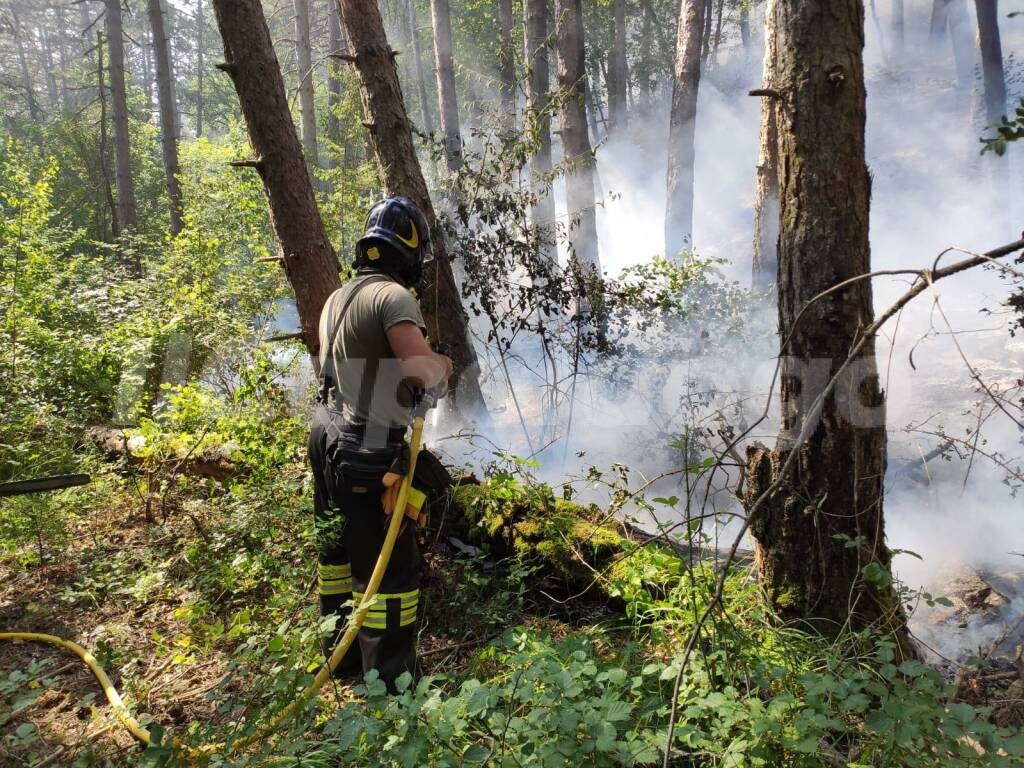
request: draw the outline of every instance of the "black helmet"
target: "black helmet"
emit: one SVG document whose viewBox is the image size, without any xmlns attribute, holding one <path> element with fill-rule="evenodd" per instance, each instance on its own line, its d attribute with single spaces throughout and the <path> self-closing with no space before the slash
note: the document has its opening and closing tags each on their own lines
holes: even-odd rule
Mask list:
<svg viewBox="0 0 1024 768">
<path fill-rule="evenodd" d="M 357 244 L 356 267 L 377 270 L 394 277 L 409 287 L 416 285 L 422 276 L 423 265 L 433 259 L 430 237 L 430 228 L 425 216 L 411 199 L 399 196 L 387 198 L 376 203 L 371 207 L 364 225 L 364 233 Z"/>
</svg>

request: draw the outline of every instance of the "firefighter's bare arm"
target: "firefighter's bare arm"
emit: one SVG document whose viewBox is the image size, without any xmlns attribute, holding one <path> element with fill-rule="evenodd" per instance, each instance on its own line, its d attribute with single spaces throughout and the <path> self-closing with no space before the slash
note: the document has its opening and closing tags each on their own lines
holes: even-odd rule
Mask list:
<svg viewBox="0 0 1024 768">
<path fill-rule="evenodd" d="M 414 322 L 400 322 L 388 328 L 387 335 L 393 354 L 400 362 L 405 379 L 416 386 L 426 389 L 432 389 L 447 381 L 453 371 L 452 361 L 447 356 L 435 353 L 429 347 L 419 327 Z"/>
</svg>

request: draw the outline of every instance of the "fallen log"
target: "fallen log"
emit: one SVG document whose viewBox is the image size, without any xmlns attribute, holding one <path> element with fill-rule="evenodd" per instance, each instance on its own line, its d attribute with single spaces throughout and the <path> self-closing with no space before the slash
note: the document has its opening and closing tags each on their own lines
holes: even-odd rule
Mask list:
<svg viewBox="0 0 1024 768">
<path fill-rule="evenodd" d="M 209 478 L 219 482 L 243 472 L 232 459 L 230 445 L 218 444 L 205 447 L 201 450 L 193 449 L 157 459 L 140 454 L 145 446 L 145 438 L 122 429 L 106 427 L 88 427 L 84 433 L 85 439 L 110 458 L 126 460 L 134 464 L 151 463 L 154 469 L 188 476 Z"/>
<path fill-rule="evenodd" d="M 725 555 L 713 549 L 692 548 L 671 538 L 650 533 L 610 516 L 595 504 L 582 504 L 555 498 L 548 487 L 541 486 L 529 489 L 485 483 L 462 484 L 454 488 L 443 532 L 477 545 L 496 557 L 515 557 L 540 568 L 543 575 L 559 581 L 567 594 L 590 593 L 613 599 L 620 595 L 621 581 L 628 576 L 626 566 L 628 559 L 643 550 L 668 567 L 650 570 L 651 579 L 662 579 L 644 585 L 653 591 L 662 592 L 671 585 L 664 581 L 668 574 L 678 576 L 691 560 L 714 567 Z M 737 562 L 750 562 L 751 553 L 747 552 Z"/>
</svg>

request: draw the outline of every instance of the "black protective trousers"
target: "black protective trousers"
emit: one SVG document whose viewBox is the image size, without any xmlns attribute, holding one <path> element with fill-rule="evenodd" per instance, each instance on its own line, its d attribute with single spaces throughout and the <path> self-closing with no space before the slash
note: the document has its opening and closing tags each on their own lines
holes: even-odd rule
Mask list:
<svg viewBox="0 0 1024 768">
<path fill-rule="evenodd" d="M 308 445 L 314 480 L 314 507 L 317 530 L 318 562 L 318 586 L 322 616 L 337 615 L 336 630 L 323 647 L 328 657 L 343 635 L 354 604 L 362 598 L 384 542 L 389 519 L 384 513 L 381 498 L 384 489 L 382 479 L 402 446 L 402 429 L 367 435 L 345 423 L 338 412 L 318 404 Z M 391 692 L 395 692 L 395 680 L 406 671 L 416 676 L 416 639 L 421 559 L 413 525 L 407 524 L 399 535 L 375 601 L 357 638 L 335 675 L 350 675 L 376 670 Z"/>
</svg>

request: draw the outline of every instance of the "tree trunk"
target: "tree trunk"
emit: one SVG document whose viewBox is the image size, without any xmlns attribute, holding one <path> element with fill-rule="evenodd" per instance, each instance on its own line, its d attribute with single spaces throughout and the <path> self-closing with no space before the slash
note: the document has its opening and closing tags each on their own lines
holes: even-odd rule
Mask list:
<svg viewBox="0 0 1024 768">
<path fill-rule="evenodd" d="M 52 52 L 49 42 L 47 32 L 45 28 L 41 27 L 36 30 L 43 58 L 50 108 L 56 110 L 59 106 L 59 93 Z"/>
<path fill-rule="evenodd" d="M 951 0 L 932 0 L 932 5 L 930 17 L 929 34 L 929 38 L 932 44 L 937 46 L 945 36 L 948 23 L 947 15 L 947 6 Z"/>
<path fill-rule="evenodd" d="M 328 140 L 338 146 L 341 141 L 341 127 L 340 110 L 342 102 L 342 83 L 341 74 L 343 63 L 338 57 L 348 53 L 342 34 L 340 18 L 336 3 L 332 0 L 328 0 L 328 44 L 329 48 L 328 73 L 328 99 L 327 136 Z"/>
<path fill-rule="evenodd" d="M 627 30 L 625 10 L 626 0 L 612 0 L 613 28 L 613 40 L 609 58 L 606 82 L 608 94 L 609 120 L 609 134 L 627 125 L 627 100 L 628 78 L 627 47 Z"/>
<path fill-rule="evenodd" d="M 897 62 L 901 61 L 905 52 L 905 0 L 893 0 L 892 15 L 892 24 L 893 38 L 892 49 L 894 58 Z"/>
<path fill-rule="evenodd" d="M 299 79 L 299 96 L 302 131 L 302 146 L 305 160 L 311 179 L 315 179 L 314 171 L 319 166 L 316 127 L 316 118 L 314 98 L 314 79 L 312 73 L 312 61 L 310 37 L 310 17 L 308 0 L 294 0 L 295 26 L 296 39 L 295 44 Z"/>
<path fill-rule="evenodd" d="M 123 33 L 120 0 L 105 0 L 105 9 L 106 28 L 109 51 L 109 69 L 114 145 L 118 216 L 121 234 L 135 230 L 137 226 L 136 200 L 131 165 L 129 125 L 125 78 Z M 136 263 L 136 274 L 139 271 Z"/>
<path fill-rule="evenodd" d="M 569 240 L 573 253 L 580 264 L 592 267 L 600 274 L 595 204 L 594 157 L 588 133 L 585 99 L 586 89 L 585 52 L 580 0 L 555 0 L 555 15 L 558 20 L 557 40 L 558 86 L 563 98 L 560 116 L 561 136 L 564 160 L 567 166 L 565 175 L 566 205 L 569 221 Z"/>
<path fill-rule="evenodd" d="M 153 86 L 153 63 L 152 59 L 153 41 L 151 30 L 145 29 L 145 40 L 140 50 L 142 67 L 142 75 L 140 84 L 146 97 L 146 109 L 147 115 L 151 116 L 156 113 L 156 106 L 154 101 Z"/>
<path fill-rule="evenodd" d="M 499 75 L 503 114 L 506 125 L 509 129 L 514 129 L 515 124 L 516 79 L 515 74 L 515 60 L 513 44 L 513 27 L 514 21 L 512 0 L 497 0 L 499 32 Z"/>
<path fill-rule="evenodd" d="M 977 15 L 984 84 L 987 121 L 989 125 L 998 124 L 1006 113 L 1006 104 L 1007 96 L 998 15 L 998 0 L 975 0 Z"/>
<path fill-rule="evenodd" d="M 947 15 L 956 66 L 958 85 L 961 90 L 969 90 L 973 87 L 975 66 L 975 45 L 972 33 L 967 5 L 967 0 L 950 0 L 947 7 Z"/>
<path fill-rule="evenodd" d="M 642 47 L 640 63 L 642 70 L 641 76 L 637 78 L 640 91 L 640 110 L 645 116 L 653 106 L 655 81 L 654 72 L 655 53 L 651 44 L 655 37 L 654 29 L 656 24 L 653 11 L 648 3 L 641 3 L 642 9 L 641 39 L 646 43 Z"/>
<path fill-rule="evenodd" d="M 100 106 L 99 133 L 99 144 L 98 149 L 100 170 L 103 180 L 105 196 L 108 204 L 111 224 L 111 236 L 113 240 L 120 236 L 120 225 L 117 206 L 114 197 L 109 169 L 108 159 L 107 118 L 107 103 L 105 79 L 105 68 L 103 38 L 103 33 L 97 30 L 97 85 L 98 99 Z"/>
<path fill-rule="evenodd" d="M 170 205 L 169 215 L 171 235 L 177 235 L 183 228 L 182 215 L 183 211 L 181 187 L 178 180 L 179 166 L 178 156 L 177 111 L 173 90 L 173 73 L 169 39 L 167 33 L 161 0 L 148 0 L 148 11 L 152 34 L 156 68 L 160 117 L 162 154 L 165 172 L 167 193 Z"/>
<path fill-rule="evenodd" d="M 229 74 L 236 89 L 255 157 L 251 163 L 262 179 L 285 273 L 294 291 L 303 341 L 315 360 L 319 351 L 319 319 L 324 302 L 340 284 L 337 260 L 326 233 L 316 202 L 291 114 L 282 75 L 259 0 L 214 0 L 213 7 L 225 48 L 225 63 L 218 66 Z"/>
<path fill-rule="evenodd" d="M 448 0 L 431 0 L 432 19 L 434 38 L 436 77 L 440 111 L 441 129 L 448 168 L 452 171 L 458 170 L 462 164 L 462 144 L 459 126 L 459 115 L 452 50 L 450 15 Z"/>
<path fill-rule="evenodd" d="M 204 25 L 203 0 L 196 0 L 196 80 L 197 84 L 195 130 L 197 138 L 203 136 L 204 88 Z"/>
<path fill-rule="evenodd" d="M 873 625 L 893 634 L 906 654 L 909 650 L 902 607 L 889 581 L 890 554 L 886 547 L 882 504 L 886 444 L 884 396 L 879 386 L 871 337 L 850 368 L 840 370 L 873 315 L 871 282 L 864 279 L 810 305 L 819 293 L 870 271 L 868 230 L 870 181 L 865 160 L 864 13 L 861 0 L 776 0 L 774 11 L 775 55 L 770 81 L 786 85 L 778 111 L 780 210 L 778 304 L 781 351 L 781 430 L 773 453 L 759 445 L 748 450 L 748 509 L 760 576 L 781 617 L 806 622 L 826 633 Z M 817 417 L 812 404 L 834 375 L 838 379 Z M 792 456 L 788 473 L 781 475 L 782 468 Z"/>
<path fill-rule="evenodd" d="M 415 7 L 413 0 L 407 0 L 407 6 L 410 30 L 410 35 L 413 45 L 415 60 L 417 85 L 421 110 L 422 130 L 428 135 L 432 135 L 435 129 L 431 107 L 431 101 L 428 96 L 426 71 L 423 63 L 422 48 L 420 42 Z"/>
<path fill-rule="evenodd" d="M 483 415 L 483 399 L 479 385 L 476 355 L 468 334 L 468 322 L 452 270 L 445 244 L 416 154 L 392 51 L 387 40 L 376 0 L 339 0 L 340 13 L 352 46 L 361 86 L 361 94 L 371 142 L 382 169 L 387 193 L 409 196 L 424 212 L 434 233 L 434 261 L 420 290 L 421 306 L 432 341 L 448 343 L 456 372 L 452 382 L 453 406 L 459 416 L 468 421 L 477 412 Z"/>
<path fill-rule="evenodd" d="M 16 42 L 18 57 L 22 80 L 22 88 L 25 92 L 30 117 L 33 122 L 38 122 L 43 117 L 37 100 L 24 46 L 25 32 L 21 27 L 17 16 L 12 6 L 10 10 L 13 24 L 13 36 Z"/>
<path fill-rule="evenodd" d="M 692 247 L 694 196 L 695 132 L 701 68 L 702 35 L 708 3 L 703 0 L 682 0 L 678 24 L 676 56 L 670 121 L 665 238 L 666 257 L 671 258 Z"/>
<path fill-rule="evenodd" d="M 742 46 L 746 55 L 748 56 L 751 48 L 751 33 L 749 16 L 750 12 L 749 3 L 742 2 L 740 8 L 739 24 L 741 37 Z M 895 0 L 900 3 L 903 0 Z"/>
<path fill-rule="evenodd" d="M 63 110 L 69 110 L 72 104 L 68 84 L 68 71 L 67 30 L 64 7 L 59 5 L 56 8 L 56 17 L 59 30 L 58 41 L 58 59 L 60 70 L 60 94 L 61 102 Z"/>
<path fill-rule="evenodd" d="M 705 64 L 709 57 L 711 49 L 712 34 L 714 11 L 713 4 L 713 0 L 704 0 L 702 11 L 702 17 L 704 21 L 704 26 L 702 42 L 702 59 Z M 677 45 L 678 43 L 678 26 L 677 28 Z"/>
<path fill-rule="evenodd" d="M 524 21 L 525 59 L 528 70 L 527 87 L 527 125 L 537 137 L 536 151 L 529 157 L 529 174 L 534 201 L 531 206 L 531 223 L 539 238 L 539 251 L 551 263 L 558 260 L 554 237 L 555 213 L 554 199 L 546 180 L 553 168 L 549 102 L 550 79 L 548 49 L 548 10 L 546 0 L 524 0 Z"/>
<path fill-rule="evenodd" d="M 718 54 L 722 39 L 723 26 L 725 14 L 724 0 L 719 0 L 717 10 L 717 17 L 712 50 L 711 61 L 715 67 L 718 63 Z"/>
<path fill-rule="evenodd" d="M 756 178 L 752 281 L 753 288 L 764 291 L 777 280 L 777 248 L 779 229 L 779 200 L 777 110 L 782 106 L 780 100 L 772 97 L 762 97 L 759 154 Z M 774 76 L 778 68 L 775 0 L 769 0 L 766 12 L 765 32 L 764 89 L 773 92 L 776 88 Z"/>
</svg>

